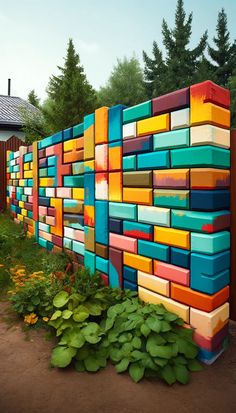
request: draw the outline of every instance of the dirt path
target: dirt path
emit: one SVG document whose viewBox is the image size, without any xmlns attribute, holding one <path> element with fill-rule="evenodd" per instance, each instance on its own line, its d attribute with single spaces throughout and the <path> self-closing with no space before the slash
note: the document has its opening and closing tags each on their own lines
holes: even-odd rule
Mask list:
<svg viewBox="0 0 236 413">
<path fill-rule="evenodd" d="M 53 346 L 53 342 L 45 340 L 43 332 L 33 331 L 28 337 L 22 330 L 22 322 L 18 321 L 9 311 L 9 304 L 0 302 L 0 413 L 119 413 L 150 413 L 155 412 L 174 413 L 236 413 L 236 326 L 232 327 L 231 345 L 227 352 L 212 366 L 205 368 L 203 372 L 193 374 L 190 384 L 186 386 L 176 385 L 170 387 L 158 381 L 150 381 L 144 380 L 139 384 L 134 384 L 128 375 L 117 375 L 112 366 L 97 374 L 78 373 L 72 369 L 64 370 L 51 369 L 49 365 L 50 351 Z"/>
</svg>

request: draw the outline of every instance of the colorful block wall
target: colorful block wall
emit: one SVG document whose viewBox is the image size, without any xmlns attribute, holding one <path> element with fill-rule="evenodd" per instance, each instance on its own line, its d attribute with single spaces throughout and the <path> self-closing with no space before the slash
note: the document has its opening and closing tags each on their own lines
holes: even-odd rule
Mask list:
<svg viewBox="0 0 236 413">
<path fill-rule="evenodd" d="M 84 123 L 58 133 L 16 153 L 8 153 L 8 203 L 16 222 L 23 221 L 30 234 L 34 233 L 40 244 L 49 249 L 59 249 L 64 248 L 74 254 L 77 260 L 93 272 L 97 270 L 101 272 L 105 281 L 113 287 L 129 288 L 138 291 L 140 298 L 147 302 L 161 303 L 184 319 L 186 326 L 191 325 L 195 330 L 195 340 L 200 348 L 199 358 L 207 363 L 213 362 L 223 350 L 226 342 L 229 313 L 230 242 L 229 182 L 230 176 L 230 132 L 229 91 L 207 81 L 151 100 L 130 108 L 118 105 L 111 108 L 103 107 L 84 117 Z"/>
</svg>

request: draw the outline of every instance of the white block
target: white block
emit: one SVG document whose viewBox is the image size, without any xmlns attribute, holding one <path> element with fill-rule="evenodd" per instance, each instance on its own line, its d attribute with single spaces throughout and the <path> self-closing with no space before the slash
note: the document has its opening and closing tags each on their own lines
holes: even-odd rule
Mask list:
<svg viewBox="0 0 236 413">
<path fill-rule="evenodd" d="M 123 125 L 123 139 L 129 139 L 135 137 L 136 137 L 136 122 L 131 122 L 133 123 L 130 123 Z"/>
<path fill-rule="evenodd" d="M 170 283 L 169 281 L 158 277 L 154 275 L 151 275 L 141 271 L 138 271 L 138 285 L 165 296 L 169 297 L 170 295 L 170 288 L 169 290 Z"/>
<path fill-rule="evenodd" d="M 32 196 L 33 190 L 33 188 L 31 187 L 24 187 L 24 194 L 30 196 Z"/>
<path fill-rule="evenodd" d="M 189 122 L 190 109 L 188 108 L 180 110 L 172 112 L 171 113 L 171 130 L 189 127 L 190 121 Z"/>
<path fill-rule="evenodd" d="M 155 225 L 167 227 L 170 227 L 170 209 L 168 208 L 161 208 L 157 207 L 147 206 L 138 205 L 138 221 Z"/>
<path fill-rule="evenodd" d="M 199 126 L 195 126 L 190 128 L 190 145 L 206 145 L 204 144 L 218 146 L 224 148 L 230 148 L 230 130 L 225 129 L 210 125 L 201 125 Z"/>
<path fill-rule="evenodd" d="M 53 197 L 54 199 L 55 195 L 55 188 L 46 188 L 46 197 Z"/>
</svg>

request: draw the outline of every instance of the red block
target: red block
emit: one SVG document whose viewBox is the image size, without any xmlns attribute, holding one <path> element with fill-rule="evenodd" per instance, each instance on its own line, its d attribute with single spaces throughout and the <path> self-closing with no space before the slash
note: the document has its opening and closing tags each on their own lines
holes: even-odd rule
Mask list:
<svg viewBox="0 0 236 413">
<path fill-rule="evenodd" d="M 123 252 L 114 248 L 110 247 L 109 250 L 109 259 L 112 265 L 116 270 L 118 274 L 119 278 L 120 289 L 121 287 L 122 289 L 123 267 Z"/>
<path fill-rule="evenodd" d="M 155 98 L 152 100 L 153 106 L 153 115 L 157 115 L 176 110 L 185 108 L 190 106 L 190 99 L 189 88 L 184 88 L 159 97 Z"/>
<path fill-rule="evenodd" d="M 222 107 L 229 109 L 230 103 L 230 94 L 229 90 L 219 86 L 214 83 L 215 82 L 210 81 L 206 81 L 201 83 L 191 86 L 191 98 L 198 99 L 205 103 L 209 102 Z"/>
<path fill-rule="evenodd" d="M 211 338 L 205 337 L 196 332 L 194 332 L 193 338 L 195 342 L 198 346 L 207 350 L 208 351 L 213 352 L 220 348 L 223 340 L 228 334 L 228 324 L 226 324 L 219 332 L 212 337 Z"/>
<path fill-rule="evenodd" d="M 44 149 L 42 149 L 38 151 L 38 158 L 41 159 L 45 157 L 46 157 L 46 150 Z"/>
<path fill-rule="evenodd" d="M 55 208 L 49 207 L 48 206 L 48 210 L 47 214 L 50 216 L 56 217 L 54 216 L 56 216 L 56 212 Z"/>
<path fill-rule="evenodd" d="M 62 248 L 63 246 L 63 238 L 60 237 L 55 235 L 52 235 L 52 240 L 53 244 L 55 244 L 57 246 Z"/>
</svg>

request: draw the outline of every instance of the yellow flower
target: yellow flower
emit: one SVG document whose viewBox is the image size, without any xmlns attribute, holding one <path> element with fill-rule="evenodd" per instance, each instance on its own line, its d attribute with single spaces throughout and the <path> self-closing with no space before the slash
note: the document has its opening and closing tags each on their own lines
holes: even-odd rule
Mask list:
<svg viewBox="0 0 236 413">
<path fill-rule="evenodd" d="M 26 315 L 24 318 L 24 322 L 27 324 L 35 324 L 38 320 L 38 316 L 34 313 L 33 313 Z"/>
<path fill-rule="evenodd" d="M 43 321 L 48 322 L 49 320 L 49 318 L 47 317 L 43 317 Z"/>
<path fill-rule="evenodd" d="M 0 264 L 0 267 L 4 267 L 4 265 L 2 264 Z"/>
</svg>

